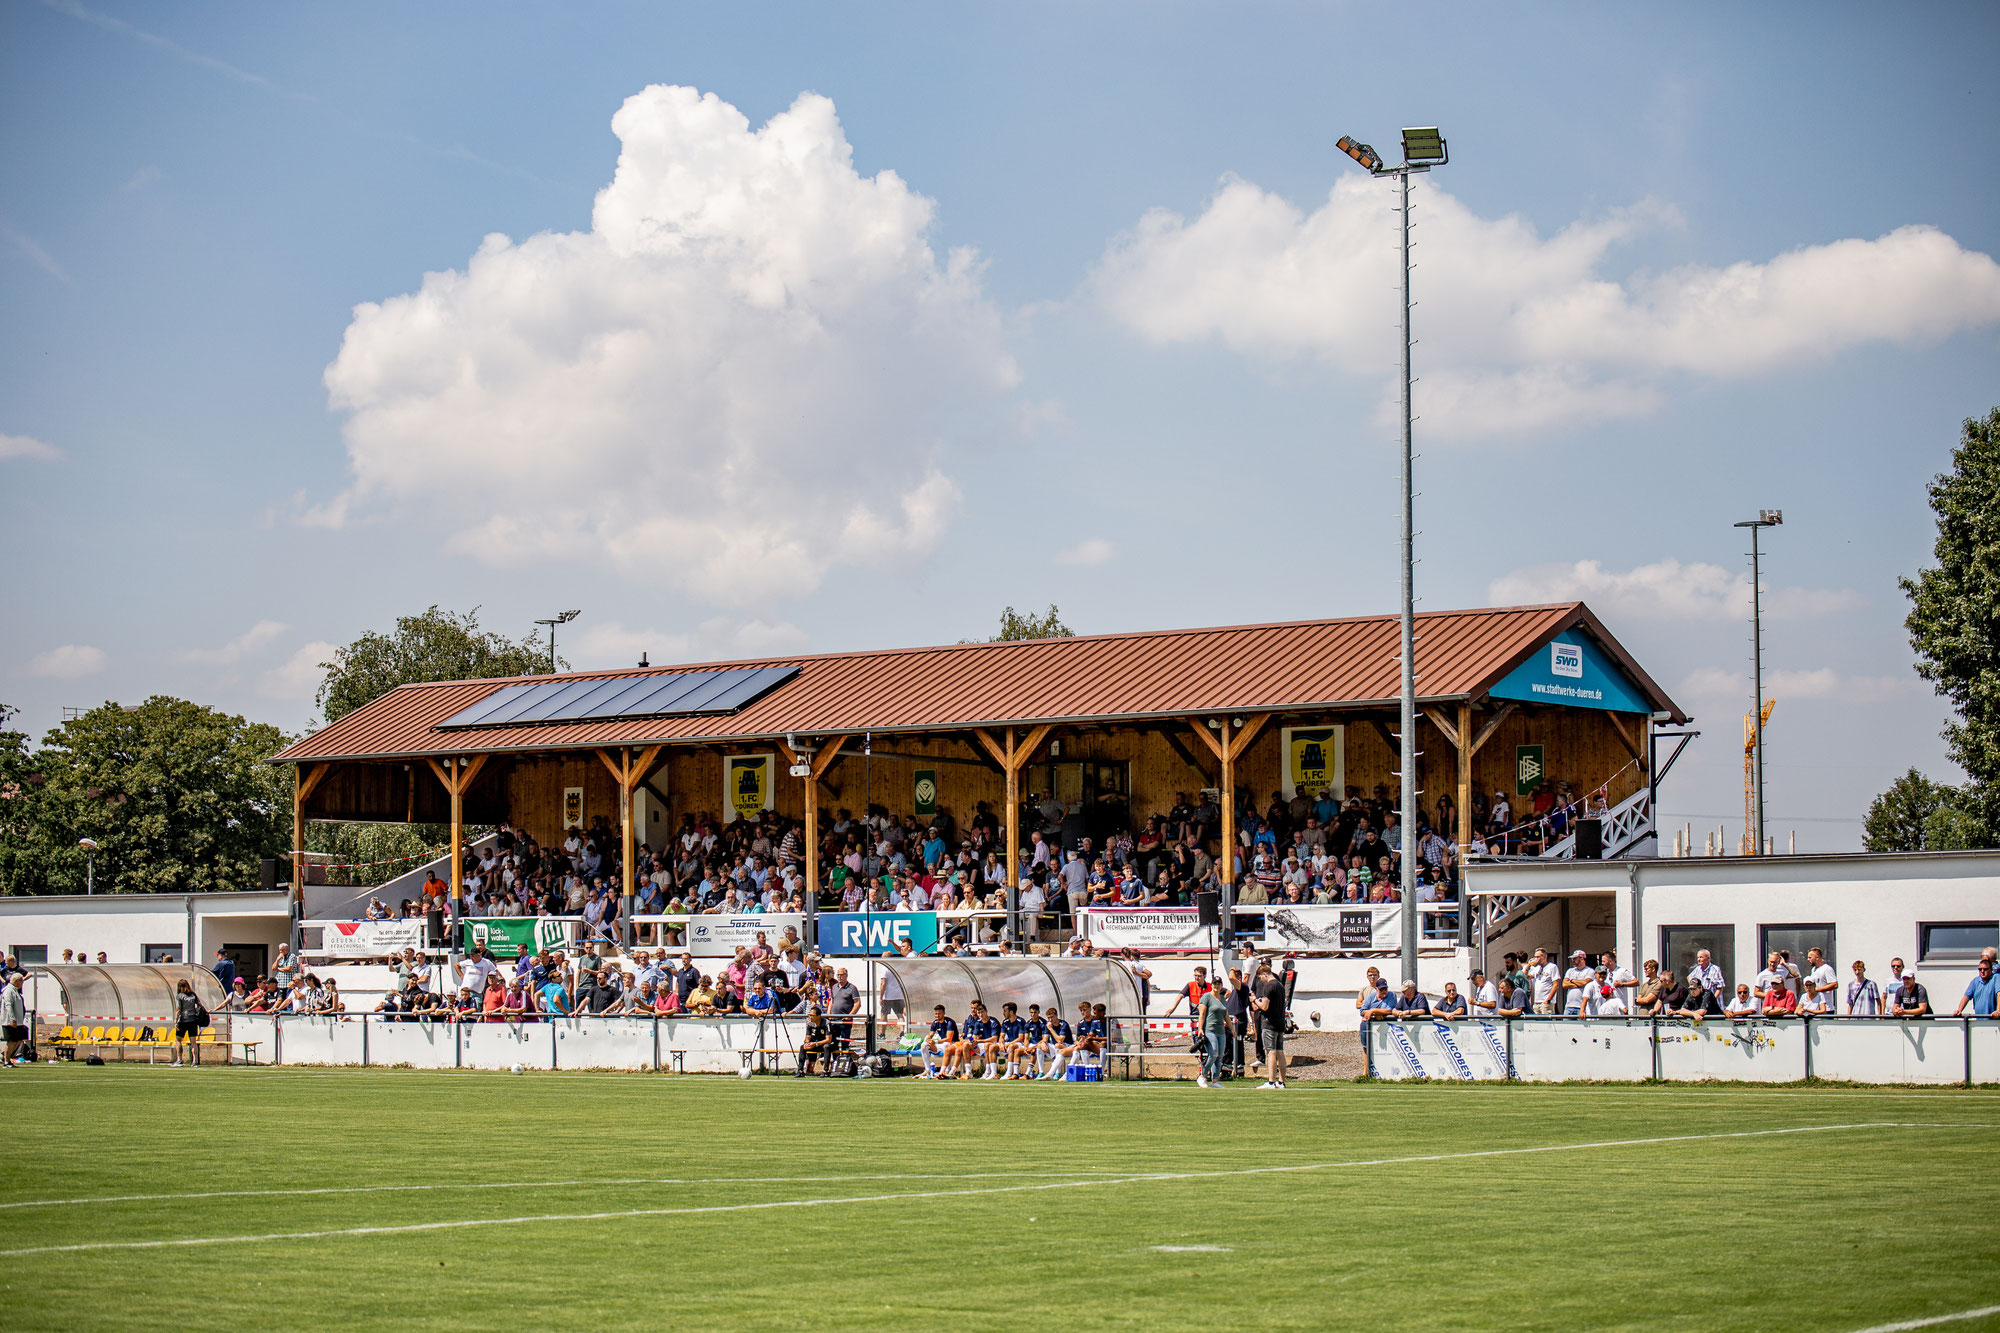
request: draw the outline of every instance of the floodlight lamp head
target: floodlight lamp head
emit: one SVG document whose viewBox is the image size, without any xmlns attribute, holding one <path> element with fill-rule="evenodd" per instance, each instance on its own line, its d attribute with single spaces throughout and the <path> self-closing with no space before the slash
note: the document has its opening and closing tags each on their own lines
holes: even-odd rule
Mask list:
<svg viewBox="0 0 2000 1333">
<path fill-rule="evenodd" d="M 81 838 L 77 844 L 80 848 L 89 852 L 93 852 L 99 848 L 99 844 L 95 840 L 88 838 Z"/>
<path fill-rule="evenodd" d="M 567 623 L 578 617 L 581 613 L 579 609 L 572 609 L 561 612 L 558 618 L 558 623 Z"/>
<path fill-rule="evenodd" d="M 1759 522 L 1771 526 L 1783 525 L 1782 510 L 1761 510 L 1759 517 Z"/>
<path fill-rule="evenodd" d="M 1336 146 L 1371 173 L 1378 172 L 1382 166 L 1382 159 L 1371 146 L 1357 141 L 1350 136 L 1342 136 L 1337 142 Z"/>
<path fill-rule="evenodd" d="M 1405 128 L 1402 132 L 1403 151 L 1405 163 L 1411 165 L 1438 165 L 1448 161 L 1447 146 L 1437 127 Z"/>
</svg>

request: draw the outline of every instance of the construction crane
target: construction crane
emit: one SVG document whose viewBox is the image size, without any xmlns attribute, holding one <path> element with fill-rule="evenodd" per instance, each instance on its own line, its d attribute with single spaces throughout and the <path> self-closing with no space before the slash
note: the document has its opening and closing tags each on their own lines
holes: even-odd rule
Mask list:
<svg viewBox="0 0 2000 1333">
<path fill-rule="evenodd" d="M 1766 699 L 1762 704 L 1760 720 L 1747 713 L 1744 716 L 1744 804 L 1745 813 L 1744 832 L 1741 846 L 1745 855 L 1759 855 L 1764 849 L 1756 845 L 1756 826 L 1755 761 L 1758 738 L 1763 726 L 1767 726 L 1775 704 L 1775 699 Z"/>
</svg>

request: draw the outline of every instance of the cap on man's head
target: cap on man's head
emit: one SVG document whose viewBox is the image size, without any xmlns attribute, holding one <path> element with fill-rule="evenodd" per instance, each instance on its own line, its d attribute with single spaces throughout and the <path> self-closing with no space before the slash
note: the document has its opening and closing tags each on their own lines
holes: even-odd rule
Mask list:
<svg viewBox="0 0 2000 1333">
<path fill-rule="evenodd" d="M 1571 958 L 1587 958 L 1588 956 L 1585 950 L 1581 949 L 1577 949 L 1572 952 Z"/>
</svg>

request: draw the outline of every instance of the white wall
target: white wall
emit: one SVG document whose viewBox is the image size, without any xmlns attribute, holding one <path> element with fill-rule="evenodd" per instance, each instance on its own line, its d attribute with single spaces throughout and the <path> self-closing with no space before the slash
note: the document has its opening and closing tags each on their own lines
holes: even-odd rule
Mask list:
<svg viewBox="0 0 2000 1333">
<path fill-rule="evenodd" d="M 1750 981 L 1761 966 L 1759 926 L 1831 923 L 1835 929 L 1835 968 L 1844 984 L 1857 955 L 1880 984 L 1892 957 L 1902 957 L 1930 992 L 1933 1005 L 1948 1014 L 1974 972 L 1970 961 L 1923 963 L 1919 958 L 1919 924 L 1925 922 L 2000 919 L 2000 852 L 1893 855 L 1830 855 L 1512 864 L 1467 867 L 1474 893 L 1553 894 L 1589 889 L 1614 891 L 1617 903 L 1616 952 L 1635 973 L 1646 958 L 1660 958 L 1663 926 L 1718 925 L 1733 929 L 1737 974 L 1729 982 Z"/>
<path fill-rule="evenodd" d="M 22 946 L 47 946 L 49 962 L 60 963 L 63 948 L 86 951 L 93 962 L 101 950 L 112 964 L 145 962 L 144 945 L 165 944 L 181 945 L 183 961 L 207 965 L 214 948 L 224 944 L 264 943 L 272 947 L 287 936 L 289 921 L 286 895 L 281 892 L 184 895 L 109 894 L 84 896 L 0 898 L 0 948 L 13 955 Z"/>
</svg>

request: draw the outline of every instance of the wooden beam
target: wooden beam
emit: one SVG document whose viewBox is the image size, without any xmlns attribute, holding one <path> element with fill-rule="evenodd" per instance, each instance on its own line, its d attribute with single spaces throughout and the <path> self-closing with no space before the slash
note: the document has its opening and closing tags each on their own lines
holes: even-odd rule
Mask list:
<svg viewBox="0 0 2000 1333">
<path fill-rule="evenodd" d="M 1400 738 L 1385 722 L 1371 719 L 1371 724 L 1377 732 L 1389 750 L 1395 755 L 1400 756 Z"/>
<path fill-rule="evenodd" d="M 1197 758 L 1193 751 L 1186 746 L 1176 730 L 1168 729 L 1160 729 L 1160 733 L 1177 755 L 1206 783 L 1210 778 L 1210 772 Z"/>
<path fill-rule="evenodd" d="M 1230 742 L 1232 759 L 1241 755 L 1269 721 L 1272 713 L 1254 714 Z"/>
<path fill-rule="evenodd" d="M 1472 754 L 1476 754 L 1497 731 L 1501 724 L 1517 710 L 1517 705 L 1509 703 L 1500 708 L 1483 725 L 1472 741 L 1469 748 Z"/>
<path fill-rule="evenodd" d="M 984 730 L 976 729 L 971 733 L 979 745 L 989 753 L 1004 773 L 1012 770 L 1011 760 L 1012 736 L 1011 728 L 1008 733 L 1008 742 L 1004 747 Z"/>
<path fill-rule="evenodd" d="M 333 765 L 329 762 L 314 766 L 309 776 L 305 776 L 299 784 L 298 799 L 301 804 L 310 798 L 316 788 L 330 771 Z"/>
<path fill-rule="evenodd" d="M 1472 785 L 1472 769 L 1473 751 L 1471 747 L 1456 742 L 1457 748 L 1457 814 L 1455 834 L 1458 845 L 1461 870 L 1470 848 L 1471 833 Z M 1461 737 L 1469 735 L 1471 730 L 1471 704 L 1467 701 L 1459 705 L 1457 734 Z"/>
<path fill-rule="evenodd" d="M 1204 719 L 1190 719 L 1191 728 L 1218 761 L 1226 760 L 1222 741 L 1215 736 L 1211 735 Z"/>
<path fill-rule="evenodd" d="M 1461 747 L 1461 731 L 1452 722 L 1441 708 L 1426 706 L 1423 710 L 1423 714 L 1445 737 L 1456 749 Z"/>
<path fill-rule="evenodd" d="M 647 780 L 656 770 L 662 758 L 665 749 L 664 745 L 655 744 L 642 751 L 637 762 L 632 769 L 632 786 L 635 790 Z"/>
<path fill-rule="evenodd" d="M 814 760 L 812 767 L 812 776 L 815 781 L 822 777 L 840 757 L 844 746 L 850 738 L 846 736 L 840 736 L 835 738 L 821 750 Z"/>
<path fill-rule="evenodd" d="M 1633 759 L 1640 762 L 1642 769 L 1646 761 L 1643 753 L 1635 741 L 1629 737 L 1619 714 L 1612 712 L 1605 713 L 1619 741 Z"/>
<path fill-rule="evenodd" d="M 454 790 L 454 779 L 439 760 L 435 758 L 426 758 L 426 762 L 449 794 Z"/>
<path fill-rule="evenodd" d="M 1055 728 L 1055 724 L 1051 723 L 1038 726 L 1029 731 L 1026 737 L 1013 751 L 1014 768 L 1024 767 Z"/>
<path fill-rule="evenodd" d="M 606 768 L 621 791 L 629 791 L 628 780 L 630 760 L 628 755 L 621 754 L 619 761 L 615 763 L 607 750 L 593 751 Z"/>
</svg>

